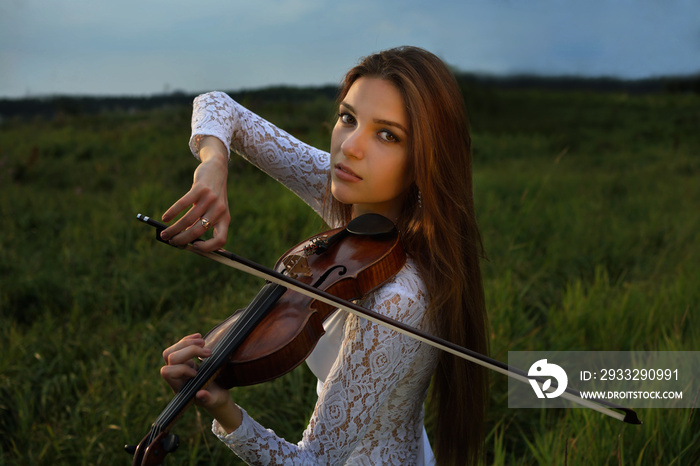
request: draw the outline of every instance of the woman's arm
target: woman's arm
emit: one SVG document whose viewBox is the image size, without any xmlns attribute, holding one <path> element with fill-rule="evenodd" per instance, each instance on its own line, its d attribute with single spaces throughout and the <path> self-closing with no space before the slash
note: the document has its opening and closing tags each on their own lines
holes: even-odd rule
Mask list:
<svg viewBox="0 0 700 466">
<path fill-rule="evenodd" d="M 318 213 L 322 213 L 322 202 L 327 183 L 330 164 L 330 157 L 328 153 L 306 144 L 247 109 L 222 92 L 211 92 L 197 97 L 194 102 L 192 121 L 192 136 L 190 140 L 190 146 L 194 155 L 199 157 L 204 136 L 213 136 L 220 140 L 226 148 L 233 150 L 283 184 L 308 204 Z"/>
<path fill-rule="evenodd" d="M 200 219 L 207 219 L 214 228 L 212 238 L 203 242 L 197 242 L 194 246 L 204 251 L 210 251 L 223 247 L 226 241 L 230 215 L 226 190 L 229 148 L 235 151 L 290 189 L 322 216 L 330 159 L 329 154 L 302 142 L 248 110 L 222 92 L 212 92 L 197 97 L 194 102 L 190 146 L 194 155 L 202 162 L 195 171 L 192 188 L 165 212 L 162 219 L 167 223 L 192 206 L 182 218 L 161 233 L 161 237 L 176 246 L 182 246 L 201 236 L 207 229 Z"/>
</svg>

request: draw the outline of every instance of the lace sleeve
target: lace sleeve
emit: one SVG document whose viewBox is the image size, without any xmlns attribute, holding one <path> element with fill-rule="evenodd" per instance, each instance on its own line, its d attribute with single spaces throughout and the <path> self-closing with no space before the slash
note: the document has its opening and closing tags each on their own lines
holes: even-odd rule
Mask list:
<svg viewBox="0 0 700 466">
<path fill-rule="evenodd" d="M 423 417 L 422 406 L 437 356 L 434 349 L 418 341 L 350 314 L 346 320 L 340 353 L 326 380 L 313 414 L 300 442 L 294 446 L 263 427 L 246 415 L 240 428 L 227 436 L 214 429 L 215 433 L 239 456 L 250 464 L 342 464 L 347 463 L 380 464 L 418 464 Z M 420 281 L 415 274 L 402 277 L 382 287 L 363 304 L 381 313 L 418 327 L 426 307 L 426 301 Z"/>
<path fill-rule="evenodd" d="M 236 152 L 294 192 L 318 213 L 322 213 L 322 200 L 326 187 L 331 158 L 328 153 L 308 145 L 243 107 L 223 92 L 212 92 L 198 96 L 194 101 L 192 120 L 192 135 L 190 139 L 190 147 L 194 155 L 198 158 L 199 142 L 203 136 L 214 136 L 221 140 L 229 149 Z"/>
</svg>

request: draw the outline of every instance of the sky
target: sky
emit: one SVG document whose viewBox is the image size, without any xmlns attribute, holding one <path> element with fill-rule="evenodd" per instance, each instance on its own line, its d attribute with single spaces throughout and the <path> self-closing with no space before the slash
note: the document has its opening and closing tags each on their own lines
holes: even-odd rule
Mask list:
<svg viewBox="0 0 700 466">
<path fill-rule="evenodd" d="M 147 95 L 180 91 L 190 93 L 261 88 L 273 85 L 311 85 L 338 84 L 344 73 L 362 57 L 376 51 L 400 45 L 415 45 L 432 51 L 457 70 L 502 76 L 522 73 L 549 76 L 619 77 L 629 79 L 700 73 L 700 0 L 689 0 L 227 0 L 0 0 L 0 98 L 60 95 Z"/>
</svg>

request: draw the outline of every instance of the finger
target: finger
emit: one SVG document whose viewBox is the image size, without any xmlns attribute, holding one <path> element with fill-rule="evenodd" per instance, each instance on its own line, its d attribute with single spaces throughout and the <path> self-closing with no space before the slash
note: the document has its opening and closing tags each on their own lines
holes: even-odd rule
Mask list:
<svg viewBox="0 0 700 466">
<path fill-rule="evenodd" d="M 211 221 L 206 214 L 199 216 L 193 217 L 193 220 L 190 220 L 190 212 L 195 214 L 202 209 L 196 209 L 193 207 L 188 214 L 175 224 L 173 226 L 174 233 L 169 239 L 166 235 L 170 232 L 163 231 L 166 237 L 160 236 L 174 246 L 184 246 L 197 240 L 211 227 Z M 209 220 L 209 227 L 206 226 L 204 219 Z"/>
<path fill-rule="evenodd" d="M 196 393 L 195 397 L 196 399 L 201 405 L 206 406 L 211 403 L 212 397 L 210 393 L 206 390 L 200 390 Z"/>
<path fill-rule="evenodd" d="M 170 364 L 172 360 L 172 364 L 180 364 L 186 360 L 179 356 L 177 359 L 172 359 L 174 354 L 176 355 L 189 348 L 189 353 L 193 352 L 197 348 L 203 348 L 205 343 L 203 338 L 188 338 L 186 337 L 163 351 L 163 359 L 166 364 Z"/>
<path fill-rule="evenodd" d="M 161 238 L 167 241 L 171 241 L 173 245 L 183 245 L 188 243 L 199 237 L 207 229 L 203 228 L 191 231 L 196 225 L 204 214 L 206 210 L 206 205 L 202 203 L 194 203 L 187 213 L 167 228 L 161 232 Z M 183 237 L 182 233 L 186 233 Z"/>
<path fill-rule="evenodd" d="M 167 348 L 163 352 L 163 357 L 166 363 L 167 363 L 169 355 L 191 345 L 197 345 L 203 348 L 205 342 L 200 333 L 196 333 L 184 337 L 176 343 Z"/>
<path fill-rule="evenodd" d="M 223 204 L 214 202 L 213 198 L 209 196 L 205 201 L 198 201 L 193 206 L 185 215 L 169 228 L 162 232 L 161 237 L 176 246 L 183 246 L 198 239 L 210 228 L 217 225 L 225 225 L 227 230 L 230 214 L 226 203 Z"/>
<path fill-rule="evenodd" d="M 164 222 L 168 222 L 176 217 L 189 206 L 194 204 L 197 196 L 192 188 L 186 194 L 179 199 L 163 214 L 162 219 Z"/>
<path fill-rule="evenodd" d="M 229 397 L 229 393 L 222 393 L 221 389 L 217 389 L 211 390 L 208 387 L 207 389 L 199 390 L 195 395 L 195 400 L 197 404 L 207 409 L 211 408 L 215 408 L 223 403 Z"/>
<path fill-rule="evenodd" d="M 207 252 L 221 248 L 226 242 L 229 223 L 231 218 L 227 203 L 212 203 L 207 211 L 199 216 L 193 216 L 202 211 L 193 207 L 181 220 L 184 224 L 191 223 L 184 229 L 170 238 L 169 243 L 175 246 L 182 246 L 191 243 L 196 247 Z M 201 244 L 198 240 L 213 226 L 213 236 Z M 204 246 L 203 250 L 200 246 Z"/>
<path fill-rule="evenodd" d="M 217 250 L 221 248 L 225 245 L 227 239 L 228 225 L 228 221 L 224 222 L 220 222 L 215 225 L 212 238 L 206 240 L 193 243 L 193 247 L 204 252 L 209 252 Z"/>
<path fill-rule="evenodd" d="M 166 366 L 162 366 L 160 371 L 161 377 L 170 383 L 171 382 L 185 381 L 191 379 L 197 375 L 197 368 L 186 365 L 168 365 Z"/>
<path fill-rule="evenodd" d="M 199 237 L 207 228 L 196 228 L 198 223 L 204 217 L 208 218 L 210 222 L 218 221 L 224 212 L 229 212 L 225 201 L 222 207 L 217 205 L 218 197 L 214 191 L 207 187 L 193 187 L 161 216 L 165 222 L 171 220 L 189 206 L 193 206 L 185 214 L 172 225 L 161 232 L 161 238 L 165 240 L 175 240 L 172 244 L 180 246 L 188 243 Z M 184 236 L 179 235 L 184 232 Z"/>
<path fill-rule="evenodd" d="M 227 238 L 228 230 L 231 218 L 227 200 L 223 203 L 217 203 L 210 208 L 205 217 L 212 220 L 213 226 L 212 238 L 202 241 L 197 241 L 192 245 L 203 252 L 210 252 L 221 248 L 225 245 Z M 213 219 L 217 219 L 214 223 Z"/>
<path fill-rule="evenodd" d="M 197 369 L 184 365 L 179 365 L 177 366 L 163 366 L 160 371 L 161 376 L 172 389 L 177 393 L 187 381 L 193 378 L 197 375 Z"/>
<path fill-rule="evenodd" d="M 208 358 L 211 354 L 211 349 L 195 345 L 191 345 L 171 353 L 167 356 L 166 363 L 168 365 L 189 365 L 194 358 Z"/>
</svg>

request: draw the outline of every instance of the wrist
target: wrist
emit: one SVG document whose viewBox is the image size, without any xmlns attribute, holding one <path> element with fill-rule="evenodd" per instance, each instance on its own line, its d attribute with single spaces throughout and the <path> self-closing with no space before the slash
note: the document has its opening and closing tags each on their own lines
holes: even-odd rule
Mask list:
<svg viewBox="0 0 700 466">
<path fill-rule="evenodd" d="M 199 150 L 198 154 L 201 162 L 203 163 L 215 161 L 223 164 L 227 166 L 228 162 L 228 150 L 222 141 L 213 136 L 204 136 L 199 142 Z"/>
<path fill-rule="evenodd" d="M 242 413 L 240 408 L 235 404 L 231 398 L 227 398 L 229 399 L 222 405 L 216 408 L 208 409 L 209 414 L 216 420 L 224 431 L 229 434 L 237 429 L 242 424 Z"/>
</svg>

